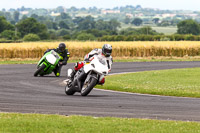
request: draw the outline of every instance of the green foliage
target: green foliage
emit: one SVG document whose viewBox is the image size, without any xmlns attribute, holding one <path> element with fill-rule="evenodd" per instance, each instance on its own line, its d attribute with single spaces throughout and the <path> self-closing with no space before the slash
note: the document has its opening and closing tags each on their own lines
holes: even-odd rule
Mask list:
<svg viewBox="0 0 200 133">
<path fill-rule="evenodd" d="M 66 29 L 61 29 L 56 31 L 56 35 L 59 36 L 70 35 L 70 31 Z"/>
<path fill-rule="evenodd" d="M 21 34 L 21 35 L 23 38 L 25 34 L 26 35 L 30 33 L 37 34 L 47 32 L 47 29 L 45 25 L 43 24 L 39 24 L 41 23 L 37 22 L 37 20 L 33 18 L 28 18 L 24 20 L 21 20 L 16 26 L 18 30 Z M 43 38 L 42 35 L 41 38 Z"/>
<path fill-rule="evenodd" d="M 192 20 L 185 20 L 180 22 L 179 22 L 177 26 L 178 26 L 178 34 L 188 34 L 199 35 L 200 33 L 200 26 L 196 21 Z"/>
<path fill-rule="evenodd" d="M 136 28 L 138 29 L 134 28 L 130 28 L 124 29 L 120 31 L 120 35 L 158 35 L 159 33 L 154 30 L 149 26 L 145 26 L 141 28 Z"/>
<path fill-rule="evenodd" d="M 5 30 L 14 30 L 14 26 L 7 21 L 5 17 L 1 16 L 0 17 L 0 33 L 4 31 Z"/>
<path fill-rule="evenodd" d="M 77 29 L 79 30 L 83 30 L 94 29 L 95 27 L 95 22 L 93 17 L 89 16 L 88 16 L 84 18 L 78 25 Z"/>
<path fill-rule="evenodd" d="M 131 23 L 131 19 L 128 17 L 127 16 L 124 20 L 124 23 L 127 24 Z"/>
<path fill-rule="evenodd" d="M 77 40 L 85 41 L 88 40 L 95 40 L 96 39 L 94 35 L 85 33 L 82 33 L 77 36 Z"/>
<path fill-rule="evenodd" d="M 119 26 L 120 29 L 121 25 L 116 19 L 111 19 L 109 22 L 109 26 L 110 28 L 108 29 L 115 31 L 116 31 Z"/>
<path fill-rule="evenodd" d="M 43 31 L 37 34 L 41 40 L 48 40 L 50 38 L 50 34 L 45 31 Z"/>
<path fill-rule="evenodd" d="M 34 34 L 30 33 L 30 34 L 24 36 L 23 40 L 26 41 L 40 41 L 40 37 L 36 34 Z"/>
<path fill-rule="evenodd" d="M 63 21 L 61 21 L 59 22 L 59 26 L 62 30 L 62 28 L 65 29 L 70 29 L 68 25 Z"/>
<path fill-rule="evenodd" d="M 137 26 L 140 26 L 142 24 L 143 20 L 139 18 L 135 18 L 131 23 Z"/>
<path fill-rule="evenodd" d="M 115 35 L 108 35 L 98 38 L 99 41 L 185 41 L 183 40 L 188 41 L 200 41 L 200 36 L 190 35 L 181 35 L 177 34 L 173 35 L 145 35 L 141 34 L 137 35 L 130 35 L 126 34 L 124 35 L 117 36 Z"/>
<path fill-rule="evenodd" d="M 154 18 L 152 21 L 156 24 L 158 24 L 158 23 L 160 19 L 158 18 Z"/>
<path fill-rule="evenodd" d="M 19 38 L 20 34 L 19 32 L 17 33 L 14 31 L 9 30 L 5 30 L 0 34 L 1 38 L 4 38 L 10 40 L 15 40 Z"/>
<path fill-rule="evenodd" d="M 8 40 L 4 38 L 0 38 L 0 43 L 9 43 L 14 42 L 12 40 Z"/>
<path fill-rule="evenodd" d="M 69 35 L 64 35 L 63 38 L 65 40 L 70 40 L 71 38 L 71 36 Z"/>
<path fill-rule="evenodd" d="M 169 21 L 166 20 L 162 21 L 163 22 L 156 24 L 159 26 L 166 27 L 171 25 L 171 23 Z"/>
<path fill-rule="evenodd" d="M 17 22 L 19 21 L 19 17 L 20 13 L 17 11 L 15 11 L 13 15 L 14 17 L 14 21 Z"/>
<path fill-rule="evenodd" d="M 102 37 L 104 35 L 109 35 L 110 33 L 108 31 L 104 30 L 92 29 L 88 29 L 90 30 L 83 31 L 83 32 L 94 35 L 96 37 Z"/>
</svg>

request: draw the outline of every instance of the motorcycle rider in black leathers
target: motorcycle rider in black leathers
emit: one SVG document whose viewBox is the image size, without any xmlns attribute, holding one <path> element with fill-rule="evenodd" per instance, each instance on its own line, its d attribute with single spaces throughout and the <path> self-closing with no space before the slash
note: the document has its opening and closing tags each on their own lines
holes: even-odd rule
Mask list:
<svg viewBox="0 0 200 133">
<path fill-rule="evenodd" d="M 59 48 L 54 49 L 50 49 L 46 50 L 44 54 L 52 50 L 53 50 L 58 53 L 61 58 L 61 59 L 58 64 L 54 70 L 54 75 L 55 73 L 56 77 L 59 77 L 60 75 L 61 69 L 63 65 L 66 65 L 70 55 L 70 53 L 69 53 L 67 48 L 66 47 L 65 43 L 60 43 L 58 47 Z"/>
<path fill-rule="evenodd" d="M 81 62 L 79 62 L 75 63 L 75 65 L 69 78 L 72 82 L 74 77 L 74 76 L 78 70 L 84 66 L 84 62 L 85 61 L 88 62 L 89 62 L 94 58 L 91 58 L 95 55 L 101 55 L 99 54 L 103 55 L 103 58 L 107 58 L 106 59 L 108 66 L 109 71 L 111 71 L 111 66 L 113 62 L 112 55 L 111 57 L 112 50 L 112 46 L 109 44 L 104 44 L 102 48 L 103 49 L 95 49 L 93 50 L 84 57 L 84 61 Z M 105 80 L 104 82 L 101 84 L 104 84 Z"/>
</svg>

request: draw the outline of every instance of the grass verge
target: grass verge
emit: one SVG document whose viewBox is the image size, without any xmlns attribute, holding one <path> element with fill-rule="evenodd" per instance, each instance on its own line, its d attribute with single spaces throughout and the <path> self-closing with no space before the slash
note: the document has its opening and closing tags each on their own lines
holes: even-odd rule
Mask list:
<svg viewBox="0 0 200 133">
<path fill-rule="evenodd" d="M 37 59 L 31 59 L 27 58 L 23 59 L 15 58 L 13 59 L 0 59 L 0 64 L 37 64 L 38 63 L 40 59 L 36 58 Z M 67 62 L 69 63 L 73 63 L 76 62 L 81 61 L 81 60 L 77 58 L 78 59 L 71 59 Z"/>
<path fill-rule="evenodd" d="M 186 69 L 176 69 L 170 70 L 150 71 L 142 72 L 126 74 L 113 75 L 109 76 L 106 77 L 106 81 L 104 86 L 96 86 L 96 88 L 100 88 L 109 90 L 113 90 L 127 92 L 139 93 L 148 94 L 162 95 L 169 96 L 190 97 L 196 97 L 200 98 L 200 84 L 199 80 L 200 74 L 200 68 L 190 68 Z"/>
<path fill-rule="evenodd" d="M 125 57 L 114 57 L 114 62 L 152 62 L 169 61 L 200 61 L 200 56 L 195 56 L 197 57 L 132 57 L 134 58 L 127 57 L 129 58 Z M 0 59 L 0 64 L 37 64 L 40 59 L 38 58 L 33 59 L 27 58 L 24 59 L 18 58 L 9 59 L 11 58 L 6 58 L 4 59 Z M 80 61 L 84 60 L 82 59 L 84 58 L 70 58 L 68 61 L 68 63 L 74 63 Z"/>
<path fill-rule="evenodd" d="M 75 132 L 79 133 L 84 132 L 84 133 L 105 132 L 109 133 L 122 132 L 134 132 L 157 133 L 168 133 L 172 132 L 179 133 L 186 133 L 191 132 L 200 133 L 200 123 L 196 122 L 171 121 L 143 119 L 125 118 L 100 117 L 80 116 L 67 116 L 53 115 L 31 114 L 6 113 L 0 113 L 0 132 L 10 132 L 14 133 L 21 132 L 35 133 L 52 132 L 70 132 L 68 133 Z"/>
</svg>

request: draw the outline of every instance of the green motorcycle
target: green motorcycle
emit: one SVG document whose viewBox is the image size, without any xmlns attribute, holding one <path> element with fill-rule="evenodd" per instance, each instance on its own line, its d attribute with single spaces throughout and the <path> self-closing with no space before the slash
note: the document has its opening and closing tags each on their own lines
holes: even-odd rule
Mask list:
<svg viewBox="0 0 200 133">
<path fill-rule="evenodd" d="M 37 69 L 35 73 L 34 72 L 34 76 L 38 76 L 38 75 L 42 76 L 44 75 L 51 74 L 61 59 L 61 58 L 58 53 L 57 54 L 54 50 L 50 50 L 52 51 L 46 53 L 40 60 L 37 65 Z"/>
</svg>

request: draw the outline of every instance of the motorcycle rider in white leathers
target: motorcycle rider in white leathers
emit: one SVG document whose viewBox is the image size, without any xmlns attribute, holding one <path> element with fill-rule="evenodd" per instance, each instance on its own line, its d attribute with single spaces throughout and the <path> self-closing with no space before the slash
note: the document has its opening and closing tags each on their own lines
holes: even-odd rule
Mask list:
<svg viewBox="0 0 200 133">
<path fill-rule="evenodd" d="M 69 77 L 71 80 L 72 81 L 76 72 L 84 66 L 84 62 L 89 62 L 93 60 L 93 56 L 96 55 L 100 57 L 101 58 L 106 58 L 106 60 L 108 67 L 109 71 L 111 71 L 111 66 L 113 62 L 112 55 L 111 57 L 112 50 L 112 46 L 109 44 L 104 44 L 102 48 L 103 49 L 95 49 L 93 50 L 84 57 L 84 61 L 75 63 L 75 65 L 70 77 Z M 102 81 L 102 83 L 103 85 L 105 81 Z"/>
</svg>

